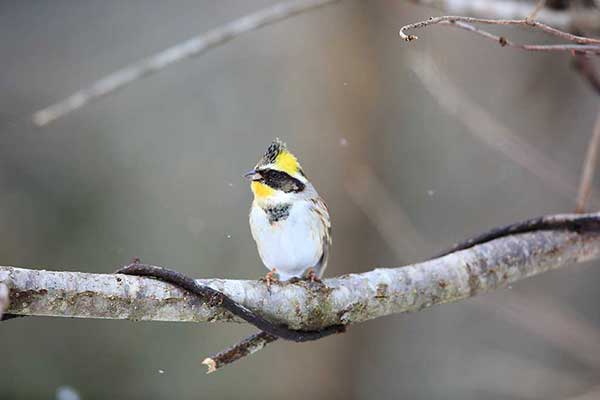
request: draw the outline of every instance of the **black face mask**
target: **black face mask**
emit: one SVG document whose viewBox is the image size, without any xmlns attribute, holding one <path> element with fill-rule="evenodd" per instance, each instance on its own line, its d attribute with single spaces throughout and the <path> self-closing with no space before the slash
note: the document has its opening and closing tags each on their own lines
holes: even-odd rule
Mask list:
<svg viewBox="0 0 600 400">
<path fill-rule="evenodd" d="M 256 171 L 261 175 L 261 179 L 259 181 L 265 184 L 274 189 L 284 191 L 282 192 L 288 193 L 292 192 L 296 193 L 301 192 L 305 189 L 305 184 L 299 180 L 295 178 L 284 172 L 276 170 L 270 169 Z"/>
</svg>

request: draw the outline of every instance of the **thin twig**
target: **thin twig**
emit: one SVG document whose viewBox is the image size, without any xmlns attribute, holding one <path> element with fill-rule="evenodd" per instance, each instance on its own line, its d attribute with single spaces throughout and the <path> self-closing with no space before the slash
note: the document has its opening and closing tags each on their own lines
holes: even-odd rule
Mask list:
<svg viewBox="0 0 600 400">
<path fill-rule="evenodd" d="M 208 367 L 207 373 L 211 373 L 242 358 L 252 354 L 262 349 L 270 343 L 277 340 L 278 338 L 265 332 L 260 332 L 247 337 L 238 343 L 223 351 L 204 359 L 202 363 Z"/>
<path fill-rule="evenodd" d="M 571 34 L 536 21 L 524 19 L 520 20 L 489 19 L 460 16 L 442 16 L 430 18 L 426 20 L 403 26 L 399 32 L 400 37 L 406 41 L 410 41 L 418 39 L 416 35 L 406 34 L 407 30 L 423 28 L 434 24 L 453 26 L 463 29 L 499 43 L 503 47 L 508 46 L 530 51 L 574 51 L 593 54 L 600 53 L 600 39 L 590 38 Z M 528 44 L 521 44 L 510 41 L 502 36 L 495 35 L 472 25 L 473 23 L 492 25 L 499 25 L 510 26 L 515 25 L 536 28 L 550 35 L 569 41 L 576 43 L 575 44 L 534 45 Z"/>
<path fill-rule="evenodd" d="M 535 11 L 536 5 L 529 1 L 509 0 L 410 0 L 418 5 L 431 6 L 447 14 L 486 18 L 507 19 L 525 19 Z M 575 29 L 598 32 L 600 28 L 600 15 L 594 8 L 578 7 L 570 7 L 565 10 L 558 10 L 545 7 L 536 16 L 536 20 L 559 29 L 568 31 Z"/>
<path fill-rule="evenodd" d="M 588 144 L 586 156 L 583 165 L 581 176 L 579 189 L 576 204 L 576 212 L 580 214 L 584 212 L 591 193 L 592 184 L 593 184 L 594 173 L 597 163 L 598 148 L 600 145 L 600 111 L 598 112 L 594 126 L 592 135 Z"/>
<path fill-rule="evenodd" d="M 307 11 L 339 1 L 340 0 L 296 0 L 276 4 L 257 12 L 238 19 L 171 47 L 145 59 L 137 62 L 117 71 L 85 88 L 75 93 L 63 100 L 33 114 L 33 120 L 36 125 L 41 127 L 78 109 L 89 103 L 114 92 L 142 78 L 155 73 L 173 64 L 201 54 L 210 49 L 226 43 L 231 40 L 243 34 Z"/>
<path fill-rule="evenodd" d="M 404 40 L 409 41 L 417 38 L 413 36 L 405 34 L 405 30 L 422 28 L 434 24 L 461 22 L 469 24 L 477 23 L 491 25 L 518 25 L 526 27 L 537 28 L 549 34 L 565 40 L 581 44 L 600 44 L 600 39 L 590 38 L 573 34 L 559 30 L 548 25 L 535 21 L 528 21 L 525 19 L 517 19 L 513 20 L 503 19 L 493 19 L 458 16 L 442 16 L 438 17 L 433 17 L 427 20 L 407 25 L 400 29 L 400 35 Z"/>
</svg>

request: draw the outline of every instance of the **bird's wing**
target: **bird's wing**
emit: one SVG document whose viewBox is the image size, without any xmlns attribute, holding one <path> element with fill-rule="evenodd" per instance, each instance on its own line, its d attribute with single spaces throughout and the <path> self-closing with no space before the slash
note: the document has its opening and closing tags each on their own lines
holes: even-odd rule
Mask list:
<svg viewBox="0 0 600 400">
<path fill-rule="evenodd" d="M 323 251 L 318 263 L 315 267 L 315 271 L 320 278 L 322 276 L 327 265 L 330 247 L 332 242 L 331 222 L 328 209 L 323 200 L 319 197 L 311 199 L 313 206 L 313 211 L 318 215 L 322 232 Z"/>
</svg>

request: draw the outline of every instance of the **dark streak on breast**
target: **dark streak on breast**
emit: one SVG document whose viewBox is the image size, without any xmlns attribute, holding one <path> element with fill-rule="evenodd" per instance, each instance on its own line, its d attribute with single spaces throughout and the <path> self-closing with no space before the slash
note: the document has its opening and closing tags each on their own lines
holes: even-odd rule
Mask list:
<svg viewBox="0 0 600 400">
<path fill-rule="evenodd" d="M 284 220 L 288 218 L 291 205 L 289 204 L 284 204 L 276 206 L 263 209 L 267 215 L 269 219 L 269 223 L 272 225 L 276 222 Z"/>
</svg>

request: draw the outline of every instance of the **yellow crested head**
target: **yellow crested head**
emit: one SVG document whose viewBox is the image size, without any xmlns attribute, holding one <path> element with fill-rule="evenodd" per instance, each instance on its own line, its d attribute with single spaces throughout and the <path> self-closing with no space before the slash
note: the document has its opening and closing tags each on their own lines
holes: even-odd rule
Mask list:
<svg viewBox="0 0 600 400">
<path fill-rule="evenodd" d="M 296 175 L 300 171 L 300 166 L 296 157 L 292 153 L 287 150 L 282 150 L 277 156 L 273 165 L 275 170 L 276 169 L 286 173 L 292 176 Z"/>
<path fill-rule="evenodd" d="M 250 184 L 256 200 L 266 200 L 275 196 L 280 192 L 284 193 L 297 192 L 303 191 L 307 180 L 297 159 L 287 148 L 285 144 L 281 140 L 277 138 L 271 144 L 263 156 L 252 171 L 250 171 L 245 176 L 253 181 Z"/>
</svg>

